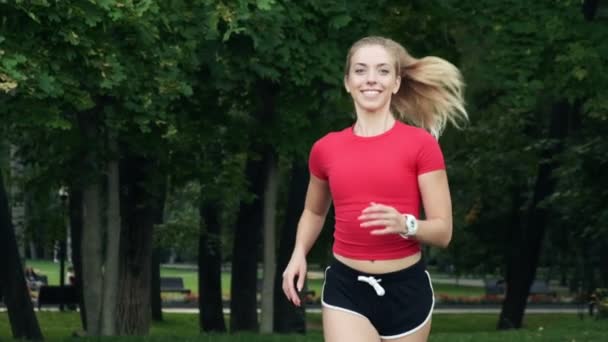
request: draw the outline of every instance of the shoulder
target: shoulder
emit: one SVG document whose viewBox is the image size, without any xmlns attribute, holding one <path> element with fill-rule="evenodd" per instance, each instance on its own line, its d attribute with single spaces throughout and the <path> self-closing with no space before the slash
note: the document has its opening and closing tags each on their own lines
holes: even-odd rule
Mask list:
<svg viewBox="0 0 608 342">
<path fill-rule="evenodd" d="M 350 126 L 339 131 L 333 131 L 326 134 L 314 142 L 313 149 L 319 149 L 319 148 L 323 149 L 330 148 L 334 147 L 344 141 L 349 135 L 349 131 L 351 128 Z"/>
<path fill-rule="evenodd" d="M 407 124 L 400 121 L 397 121 L 398 128 L 401 134 L 399 135 L 407 137 L 410 143 L 416 143 L 421 145 L 432 144 L 434 145 L 438 143 L 437 139 L 425 129 Z"/>
</svg>

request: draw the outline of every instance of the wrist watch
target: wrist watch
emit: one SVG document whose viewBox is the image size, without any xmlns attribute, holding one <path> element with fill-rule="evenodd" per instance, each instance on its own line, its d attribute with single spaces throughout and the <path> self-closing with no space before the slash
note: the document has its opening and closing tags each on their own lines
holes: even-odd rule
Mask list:
<svg viewBox="0 0 608 342">
<path fill-rule="evenodd" d="M 404 233 L 400 233 L 401 236 L 405 238 L 411 237 L 416 235 L 418 228 L 418 222 L 415 216 L 414 216 L 410 214 L 403 214 L 403 215 L 405 219 L 405 224 L 406 232 Z"/>
</svg>

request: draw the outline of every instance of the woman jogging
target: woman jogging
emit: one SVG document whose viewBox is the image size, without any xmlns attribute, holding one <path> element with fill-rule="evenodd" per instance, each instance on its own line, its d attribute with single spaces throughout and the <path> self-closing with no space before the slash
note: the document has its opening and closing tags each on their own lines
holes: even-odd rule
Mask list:
<svg viewBox="0 0 608 342">
<path fill-rule="evenodd" d="M 344 74 L 344 86 L 353 98 L 357 122 L 345 129 L 327 134 L 313 145 L 309 159 L 310 178 L 303 212 L 298 225 L 295 247 L 290 260 L 283 274 L 283 292 L 294 305 L 301 305 L 300 296 L 307 270 L 306 255 L 317 239 L 332 201 L 335 209 L 335 227 L 333 249 L 334 260 L 326 270 L 322 296 L 324 337 L 327 342 L 347 341 L 351 342 L 386 341 L 425 341 L 429 337 L 434 299 L 430 278 L 421 256 L 420 244 L 447 247 L 452 237 L 452 207 L 444 159 L 437 140 L 447 122 L 455 123 L 468 117 L 463 105 L 461 74 L 455 66 L 437 57 L 413 58 L 398 42 L 382 37 L 367 37 L 355 42 L 348 52 Z M 420 209 L 424 209 L 424 219 L 419 219 Z"/>
</svg>

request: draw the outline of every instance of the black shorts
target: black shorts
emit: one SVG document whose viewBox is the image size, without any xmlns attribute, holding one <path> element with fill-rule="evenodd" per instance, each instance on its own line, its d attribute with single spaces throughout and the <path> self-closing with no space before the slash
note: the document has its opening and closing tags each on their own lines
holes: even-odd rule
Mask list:
<svg viewBox="0 0 608 342">
<path fill-rule="evenodd" d="M 322 303 L 325 308 L 340 310 L 362 316 L 368 319 L 377 330 L 381 338 L 385 339 L 398 338 L 415 332 L 421 328 L 430 320 L 434 305 L 434 296 L 430 277 L 422 260 L 407 268 L 394 272 L 382 274 L 369 274 L 357 271 L 337 261 L 333 262 L 325 271 L 325 279 L 322 292 Z"/>
</svg>

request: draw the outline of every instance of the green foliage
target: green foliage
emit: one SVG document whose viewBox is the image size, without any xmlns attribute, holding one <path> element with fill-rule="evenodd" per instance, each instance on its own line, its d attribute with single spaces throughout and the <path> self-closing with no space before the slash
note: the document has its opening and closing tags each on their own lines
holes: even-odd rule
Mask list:
<svg viewBox="0 0 608 342">
<path fill-rule="evenodd" d="M 562 235 L 560 228 L 572 224 L 576 224 L 575 236 L 597 234 L 605 230 L 599 220 L 604 216 L 605 209 L 599 205 L 607 195 L 597 187 L 598 177 L 586 177 L 584 169 L 598 170 L 596 160 L 605 160 L 605 144 L 600 143 L 601 132 L 607 128 L 603 113 L 608 79 L 606 75 L 606 55 L 605 25 L 599 21 L 586 21 L 582 14 L 579 1 L 539 2 L 504 1 L 448 1 L 435 8 L 450 15 L 441 17 L 447 20 L 448 42 L 452 41 L 460 55 L 457 60 L 468 84 L 467 95 L 471 124 L 463 133 L 449 132 L 442 140 L 448 163 L 455 207 L 456 232 L 453 245 L 445 259 L 459 264 L 461 268 L 493 273 L 504 264 L 503 257 L 512 246 L 505 243 L 514 218 L 526 219 L 523 207 L 530 199 L 538 165 L 548 161 L 541 158 L 540 151 L 557 142 L 545 140 L 552 104 L 564 100 L 583 109 L 572 117 L 570 138 L 562 155 L 548 157 L 561 161 L 557 176 L 558 189 L 548 203 L 553 211 L 548 231 L 550 236 Z M 561 247 L 576 250 L 575 246 L 565 247 Z M 548 246 L 558 247 L 557 242 Z"/>
<path fill-rule="evenodd" d="M 546 140 L 551 105 L 562 99 L 580 109 L 569 124 L 571 132 L 562 154 L 548 157 L 559 162 L 557 190 L 544 204 L 552 208 L 549 248 L 582 256 L 583 246 L 568 245 L 566 240 L 582 237 L 592 242 L 588 250 L 599 251 L 608 234 L 606 201 L 608 185 L 601 172 L 608 163 L 604 135 L 608 121 L 608 45 L 604 20 L 585 21 L 580 9 L 580 1 L 526 2 L 513 0 L 380 2 L 239 0 L 235 1 L 3 1 L 0 5 L 0 132 L 7 142 L 18 145 L 24 162 L 32 167 L 28 181 L 39 195 L 71 179 L 94 180 L 75 167 L 85 151 L 95 151 L 97 157 L 90 166 L 100 172 L 108 159 L 121 155 L 107 149 L 103 136 L 118 135 L 121 151 L 157 158 L 163 177 L 169 177 L 172 186 L 166 224 L 159 229 L 157 237 L 164 242 L 193 245 L 198 229 L 198 201 L 219 203 L 226 228 L 234 221 L 240 201 L 250 199 L 248 184 L 259 180 L 246 179 L 244 168 L 247 161 L 273 152 L 281 162 L 282 170 L 305 163 L 311 144 L 328 131 L 340 129 L 352 122 L 350 99 L 342 89 L 342 68 L 349 44 L 366 34 L 385 34 L 403 43 L 414 56 L 436 55 L 454 62 L 464 73 L 471 124 L 463 131 L 449 130 L 441 140 L 448 167 L 454 206 L 456 233 L 450 250 L 432 253 L 437 262 L 456 263 L 462 271 L 499 272 L 509 245 L 504 243 L 514 215 L 524 217 L 520 207 L 529 202 L 538 165 L 547 161 L 539 152 L 557 142 Z M 77 113 L 97 124 L 99 139 L 90 142 L 82 139 Z"/>
</svg>

